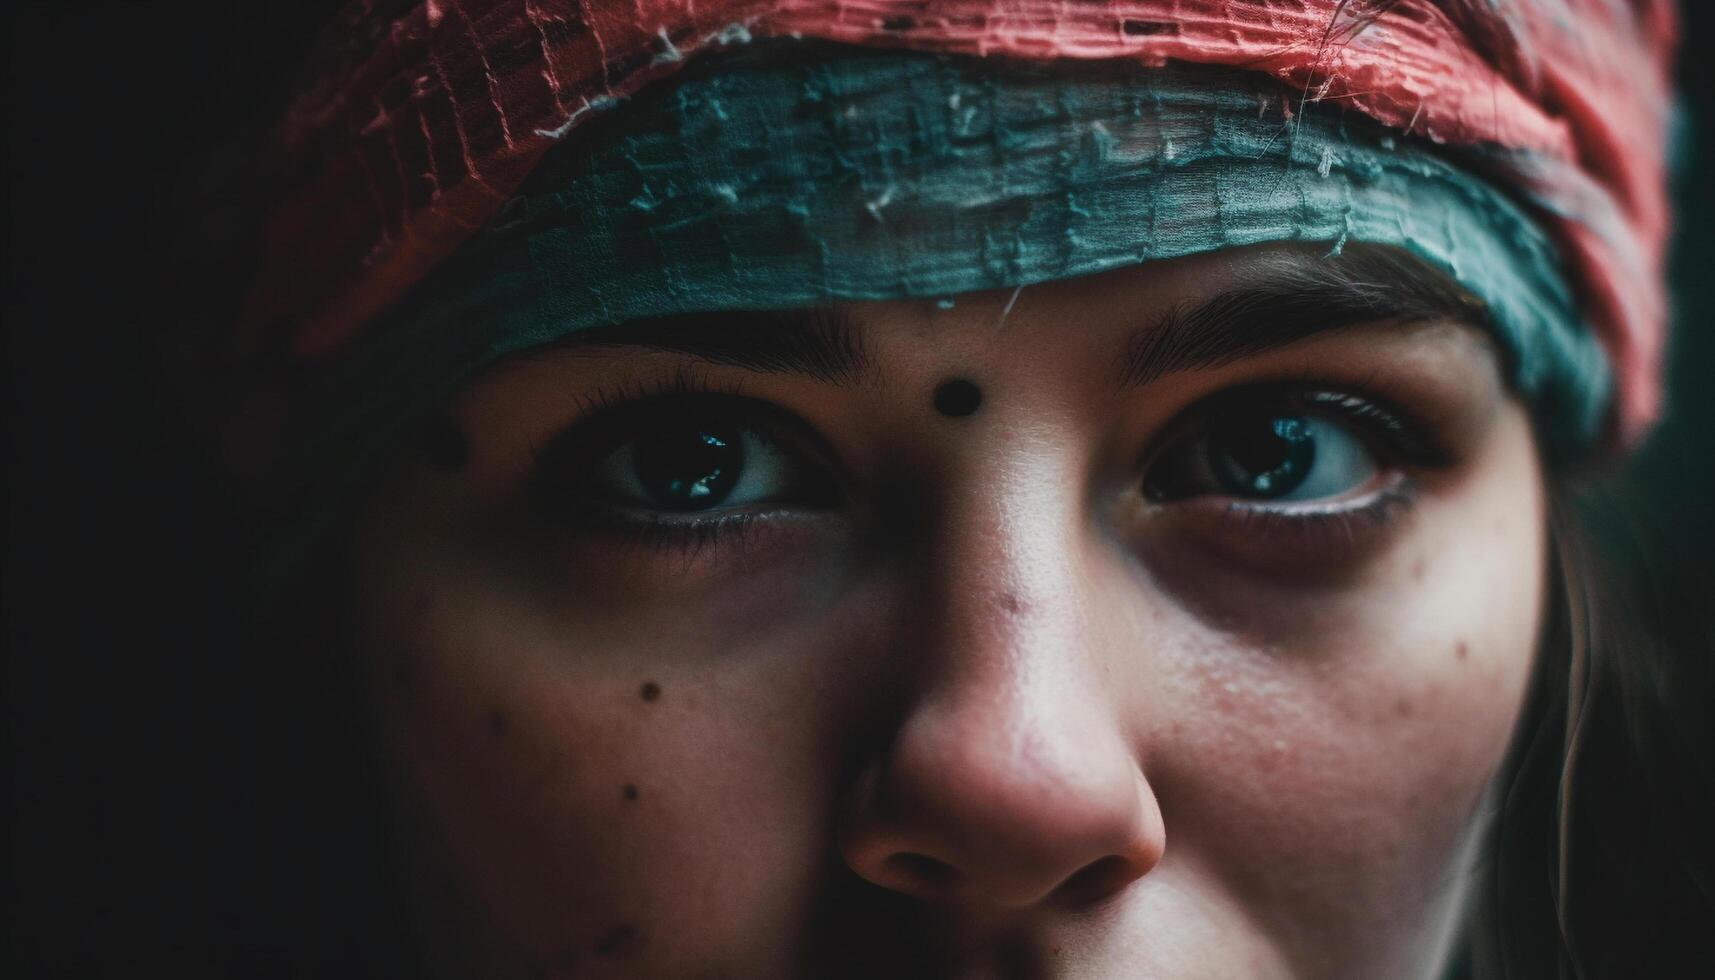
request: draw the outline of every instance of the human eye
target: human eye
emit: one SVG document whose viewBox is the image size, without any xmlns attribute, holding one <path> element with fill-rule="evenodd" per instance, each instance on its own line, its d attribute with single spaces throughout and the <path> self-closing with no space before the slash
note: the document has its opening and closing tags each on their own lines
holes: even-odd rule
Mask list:
<svg viewBox="0 0 1715 980">
<path fill-rule="evenodd" d="M 555 518 L 578 529 L 623 534 L 654 543 L 707 544 L 718 535 L 741 531 L 756 520 L 832 508 L 839 494 L 831 455 L 803 421 L 773 404 L 725 393 L 678 392 L 605 404 L 557 435 L 539 455 L 532 480 L 535 497 Z"/>
<path fill-rule="evenodd" d="M 1142 489 L 1146 499 L 1162 507 L 1201 507 L 1252 533 L 1286 529 L 1303 531 L 1332 523 L 1350 540 L 1354 521 L 1387 518 L 1410 500 L 1414 474 L 1446 465 L 1446 456 L 1424 428 L 1379 400 L 1348 392 L 1260 385 L 1221 393 L 1191 408 L 1146 463 Z"/>
</svg>

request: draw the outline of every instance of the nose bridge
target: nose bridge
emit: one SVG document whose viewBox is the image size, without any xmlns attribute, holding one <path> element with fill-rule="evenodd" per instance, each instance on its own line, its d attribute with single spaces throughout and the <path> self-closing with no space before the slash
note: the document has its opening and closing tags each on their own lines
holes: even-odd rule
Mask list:
<svg viewBox="0 0 1715 980">
<path fill-rule="evenodd" d="M 969 750 L 998 737 L 1030 740 L 1042 753 L 1074 734 L 1054 721 L 1071 700 L 1084 699 L 1087 711 L 1094 664 L 1085 633 L 1093 626 L 1083 611 L 1080 507 L 1061 467 L 1045 453 L 1008 460 L 1006 470 L 980 468 L 970 482 L 951 481 L 920 560 L 922 587 L 909 641 L 925 673 L 920 693 L 922 712 L 945 718 L 949 727 L 962 730 Z"/>
<path fill-rule="evenodd" d="M 950 487 L 921 558 L 921 596 L 907 635 L 920 681 L 886 753 L 871 775 L 857 829 L 847 841 L 848 861 L 871 880 L 919 897 L 1027 906 L 1057 894 L 1103 895 L 1146 872 L 1159 856 L 1159 815 L 1112 704 L 1106 701 L 1085 593 L 1081 492 L 1066 479 L 1064 462 L 1015 463 L 1010 472 L 990 473 L 979 488 Z"/>
<path fill-rule="evenodd" d="M 980 486 L 954 484 L 942 505 L 937 533 L 929 537 L 921 567 L 926 580 L 923 592 L 928 604 L 921 621 L 926 644 L 944 653 L 944 667 L 953 672 L 1010 667 L 1028 671 L 1033 665 L 1023 654 L 1076 649 L 1082 531 L 1079 509 L 1065 478 L 1042 460 L 1015 461 L 1008 469 L 980 477 Z"/>
<path fill-rule="evenodd" d="M 1050 793 L 1085 796 L 1116 779 L 1114 768 L 1133 768 L 1111 705 L 1104 703 L 1099 654 L 1093 634 L 1099 629 L 1086 608 L 1080 506 L 1061 471 L 1038 480 L 1016 474 L 988 492 L 969 495 L 950 505 L 936 553 L 925 560 L 929 580 L 917 651 L 931 666 L 914 720 L 926 730 L 918 734 L 944 757 L 962 759 L 967 770 L 994 781 L 993 793 Z"/>
</svg>

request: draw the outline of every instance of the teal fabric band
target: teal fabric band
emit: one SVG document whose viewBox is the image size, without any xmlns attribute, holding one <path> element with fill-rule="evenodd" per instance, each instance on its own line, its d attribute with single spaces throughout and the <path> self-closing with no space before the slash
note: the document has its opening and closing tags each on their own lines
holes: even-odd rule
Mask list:
<svg viewBox="0 0 1715 980">
<path fill-rule="evenodd" d="M 1554 247 L 1518 204 L 1437 152 L 1325 105 L 1288 119 L 1289 93 L 1264 76 L 1198 67 L 1147 68 L 1111 63 L 1024 64 L 778 41 L 717 56 L 583 129 L 551 155 L 501 214 L 383 324 L 300 387 L 301 403 L 312 417 L 303 448 L 316 469 L 374 457 L 379 442 L 487 363 L 584 328 L 661 315 L 904 297 L 950 297 L 969 291 L 1018 286 L 1247 244 L 1287 240 L 1398 245 L 1446 272 L 1486 304 L 1514 386 L 1532 406 L 1551 447 L 1584 447 L 1596 438 L 1610 392 L 1607 365 L 1562 277 Z"/>
</svg>

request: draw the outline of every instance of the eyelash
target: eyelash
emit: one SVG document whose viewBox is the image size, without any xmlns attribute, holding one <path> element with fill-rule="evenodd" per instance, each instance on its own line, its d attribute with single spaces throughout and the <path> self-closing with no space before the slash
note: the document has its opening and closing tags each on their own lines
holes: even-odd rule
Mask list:
<svg viewBox="0 0 1715 980">
<path fill-rule="evenodd" d="M 628 385 L 599 387 L 587 393 L 574 396 L 578 408 L 576 420 L 569 425 L 552 431 L 529 449 L 528 482 L 538 491 L 548 489 L 542 486 L 551 479 L 556 469 L 556 457 L 568 436 L 581 432 L 599 430 L 606 421 L 647 404 L 679 397 L 743 397 L 742 386 L 736 382 L 720 385 L 711 384 L 705 374 L 693 373 L 687 366 L 680 366 L 669 376 Z"/>
<path fill-rule="evenodd" d="M 1334 414 L 1360 429 L 1367 446 L 1386 462 L 1404 464 L 1425 469 L 1443 469 L 1455 462 L 1452 451 L 1432 435 L 1434 431 L 1384 400 L 1348 389 L 1335 390 L 1307 384 L 1266 382 L 1222 391 L 1193 405 L 1167 427 L 1165 436 L 1156 440 L 1144 455 L 1145 470 L 1185 440 L 1209 432 L 1214 413 L 1236 403 L 1273 401 L 1283 405 L 1295 401 L 1308 410 Z"/>
<path fill-rule="evenodd" d="M 1312 389 L 1298 395 L 1311 407 L 1333 411 L 1365 429 L 1372 438 L 1386 444 L 1384 449 L 1410 465 L 1430 469 L 1443 469 L 1453 464 L 1454 458 L 1449 448 L 1434 438 L 1432 429 L 1412 421 L 1407 414 L 1381 400 L 1350 392 Z"/>
<path fill-rule="evenodd" d="M 680 364 L 671 375 L 626 385 L 599 387 L 589 393 L 576 396 L 579 412 L 574 428 L 585 428 L 622 411 L 628 411 L 649 402 L 676 397 L 728 397 L 736 399 L 745 397 L 743 385 L 735 379 L 720 384 L 711 382 L 708 372 Z M 567 430 L 558 430 L 532 451 L 537 462 Z"/>
<path fill-rule="evenodd" d="M 741 545 L 746 542 L 761 518 L 757 513 L 739 513 L 685 520 L 665 520 L 599 511 L 588 520 L 587 529 L 611 532 L 643 551 L 680 555 L 687 561 L 693 560 L 702 552 L 727 543 Z"/>
</svg>

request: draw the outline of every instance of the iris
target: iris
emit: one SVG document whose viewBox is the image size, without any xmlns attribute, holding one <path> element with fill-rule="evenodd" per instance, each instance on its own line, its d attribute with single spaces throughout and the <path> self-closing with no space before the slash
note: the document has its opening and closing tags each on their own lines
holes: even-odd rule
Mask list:
<svg viewBox="0 0 1715 980">
<path fill-rule="evenodd" d="M 1301 486 L 1314 467 L 1317 455 L 1317 444 L 1311 425 L 1305 417 L 1293 415 L 1249 415 L 1228 421 L 1211 434 L 1209 451 L 1211 467 L 1219 483 L 1227 492 L 1240 497 L 1271 499 L 1285 495 Z"/>
<path fill-rule="evenodd" d="M 740 432 L 712 426 L 682 425 L 658 429 L 637 440 L 631 449 L 633 476 L 654 504 L 666 511 L 696 511 L 718 505 L 730 495 L 744 467 L 744 452 Z"/>
</svg>

